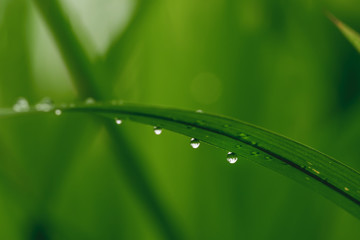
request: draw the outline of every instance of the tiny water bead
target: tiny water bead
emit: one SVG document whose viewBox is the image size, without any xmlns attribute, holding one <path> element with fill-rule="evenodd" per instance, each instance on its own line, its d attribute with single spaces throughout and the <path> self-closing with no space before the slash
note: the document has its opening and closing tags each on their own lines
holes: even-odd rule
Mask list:
<svg viewBox="0 0 360 240">
<path fill-rule="evenodd" d="M 156 135 L 160 135 L 162 132 L 162 128 L 155 126 L 154 128 L 154 132 Z"/>
<path fill-rule="evenodd" d="M 200 146 L 200 141 L 199 140 L 195 138 L 191 138 L 190 144 L 192 148 L 196 149 L 197 148 Z"/>
<path fill-rule="evenodd" d="M 251 155 L 254 156 L 259 156 L 261 154 L 258 152 L 253 151 L 252 153 L 251 151 Z"/>
<path fill-rule="evenodd" d="M 237 162 L 238 158 L 236 154 L 232 152 L 228 152 L 227 157 L 227 161 L 231 164 L 233 164 Z"/>
<path fill-rule="evenodd" d="M 112 100 L 111 103 L 113 105 L 122 105 L 124 103 L 123 100 Z"/>
<path fill-rule="evenodd" d="M 50 98 L 46 97 L 44 98 L 43 98 L 40 102 L 35 105 L 35 109 L 38 111 L 47 112 L 51 111 L 54 107 L 53 101 Z"/>
<path fill-rule="evenodd" d="M 59 116 L 63 113 L 62 112 L 60 109 L 56 109 L 55 111 L 55 115 L 58 116 Z"/>
<path fill-rule="evenodd" d="M 115 118 L 115 123 L 118 125 L 122 124 L 122 120 L 118 118 Z"/>
<path fill-rule="evenodd" d="M 199 109 L 195 111 L 198 113 L 203 113 L 203 110 Z"/>
<path fill-rule="evenodd" d="M 91 97 L 90 97 L 85 100 L 85 104 L 94 104 L 95 103 L 95 99 Z"/>
<path fill-rule="evenodd" d="M 26 98 L 20 97 L 15 104 L 14 103 L 13 110 L 16 112 L 26 112 L 30 110 L 30 107 L 28 102 Z"/>
<path fill-rule="evenodd" d="M 346 191 L 349 191 L 350 189 L 348 187 L 344 187 L 345 192 Z"/>
<path fill-rule="evenodd" d="M 239 133 L 239 135 L 242 139 L 246 139 L 245 140 L 249 138 L 249 136 L 247 134 L 243 133 Z"/>
</svg>

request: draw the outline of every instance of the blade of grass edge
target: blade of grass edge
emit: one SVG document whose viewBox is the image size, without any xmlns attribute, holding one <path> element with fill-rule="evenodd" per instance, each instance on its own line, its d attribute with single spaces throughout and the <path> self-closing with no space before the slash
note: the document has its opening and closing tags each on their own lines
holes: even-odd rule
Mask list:
<svg viewBox="0 0 360 240">
<path fill-rule="evenodd" d="M 90 96 L 100 99 L 105 99 L 108 97 L 99 91 L 96 84 L 100 78 L 98 78 L 92 64 L 83 49 L 65 16 L 57 0 L 34 0 L 35 4 L 39 10 L 52 33 L 71 75 L 79 93 L 82 98 Z M 149 178 L 139 163 L 138 157 L 134 155 L 133 147 L 128 144 L 125 138 L 115 126 L 109 124 L 105 124 L 110 136 L 112 137 L 112 141 L 117 144 L 112 149 L 117 152 L 119 157 L 118 162 L 119 166 L 124 169 L 124 176 L 128 178 L 130 183 L 134 183 L 133 189 L 142 201 L 143 205 L 147 206 L 153 217 L 158 223 L 159 227 L 169 239 L 182 239 L 179 228 L 175 225 L 175 220 L 160 202 L 159 198 L 153 191 L 154 187 L 151 186 Z M 118 146 L 122 146 L 120 150 Z M 137 175 L 132 174 L 137 172 Z"/>
<path fill-rule="evenodd" d="M 99 106 L 80 106 L 72 109 L 62 109 L 65 111 L 77 111 L 93 113 L 98 113 L 113 118 L 118 117 L 160 127 L 192 137 L 196 138 L 202 141 L 229 151 L 237 153 L 240 157 L 248 159 L 282 174 L 313 189 L 334 202 L 355 216 L 360 219 L 360 174 L 355 170 L 332 158 L 309 147 L 287 138 L 244 122 L 225 117 L 214 115 L 174 109 L 133 105 L 114 106 L 110 104 L 106 105 L 99 104 Z"/>
<path fill-rule="evenodd" d="M 65 115 L 67 112 L 97 114 L 112 119 L 115 126 L 114 118 L 118 118 L 160 127 L 197 139 L 214 146 L 236 153 L 241 159 L 248 159 L 290 178 L 314 190 L 335 203 L 360 220 L 360 173 L 340 162 L 312 148 L 280 135 L 250 124 L 223 116 L 176 109 L 129 104 L 118 105 L 97 103 L 91 106 L 80 104 L 75 107 L 58 107 Z M 39 114 L 34 109 L 29 113 L 15 113 L 11 110 L 0 109 L 0 117 L 29 114 Z"/>
<path fill-rule="evenodd" d="M 68 112 L 98 114 L 112 119 L 114 124 L 114 119 L 119 118 L 123 120 L 129 120 L 163 128 L 188 136 L 193 137 L 211 145 L 236 153 L 242 159 L 248 159 L 290 178 L 312 189 L 335 203 L 360 220 L 360 173 L 340 162 L 312 148 L 280 135 L 250 124 L 223 116 L 176 109 L 129 104 L 118 105 L 98 103 L 91 106 L 82 104 L 69 108 L 60 108 L 64 115 Z M 0 109 L 0 117 L 29 113 L 15 113 L 11 110 Z M 28 114 L 35 114 L 39 112 L 32 111 Z"/>
<path fill-rule="evenodd" d="M 360 34 L 354 30 L 338 19 L 333 15 L 331 13 L 327 13 L 327 14 L 329 18 L 337 27 L 348 40 L 355 48 L 360 54 Z"/>
<path fill-rule="evenodd" d="M 136 45 L 134 41 L 135 37 L 138 32 L 140 27 L 151 7 L 156 1 L 139 0 L 136 5 L 135 10 L 130 20 L 125 29 L 117 34 L 114 39 L 111 43 L 106 52 L 102 57 L 102 58 L 98 60 L 98 64 L 102 65 L 102 68 L 105 68 L 108 73 L 108 81 L 112 84 L 116 77 L 117 76 L 122 74 L 120 73 L 124 70 L 124 66 L 126 61 L 132 53 Z"/>
</svg>

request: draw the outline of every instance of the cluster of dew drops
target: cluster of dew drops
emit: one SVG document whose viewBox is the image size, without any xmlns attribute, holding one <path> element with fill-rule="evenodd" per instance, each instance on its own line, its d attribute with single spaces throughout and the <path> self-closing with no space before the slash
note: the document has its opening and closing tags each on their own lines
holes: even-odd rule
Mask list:
<svg viewBox="0 0 360 240">
<path fill-rule="evenodd" d="M 227 157 L 227 161 L 231 164 L 233 164 L 237 162 L 238 158 L 236 154 L 237 153 L 229 152 L 228 151 Z M 190 146 L 195 149 L 199 148 L 200 146 L 200 140 L 199 140 L 195 138 L 191 138 L 190 141 Z M 163 131 L 163 130 L 161 127 L 155 126 L 154 125 L 153 130 L 156 135 L 160 135 Z M 117 125 L 121 125 L 123 123 L 122 119 L 118 118 L 115 118 L 115 122 Z M 195 111 L 201 113 L 202 111 L 200 110 Z"/>
<path fill-rule="evenodd" d="M 41 112 L 49 112 L 53 110 L 54 110 L 54 114 L 59 117 L 62 113 L 62 109 L 54 109 L 55 107 L 54 103 L 51 98 L 45 97 L 39 102 L 35 105 L 35 110 Z M 30 111 L 31 108 L 29 103 L 26 98 L 22 97 L 21 96 L 13 106 L 13 108 L 12 108 L 14 112 L 26 112 Z M 96 101 L 92 98 L 87 98 L 85 101 L 86 104 L 92 104 Z M 74 104 L 70 104 L 69 107 L 75 106 Z"/>
<path fill-rule="evenodd" d="M 54 111 L 54 105 L 53 101 L 49 98 L 45 97 L 47 98 L 43 98 L 40 102 L 35 105 L 35 110 L 43 112 L 49 112 L 53 110 L 56 116 L 60 116 L 63 112 L 59 109 L 55 109 Z M 30 107 L 29 103 L 26 98 L 20 97 L 17 101 L 13 106 L 13 111 L 18 112 L 26 112 L 30 111 Z M 226 160 L 231 164 L 233 164 L 237 162 L 238 158 L 236 154 L 232 152 L 228 152 Z M 195 149 L 199 148 L 200 146 L 200 140 L 199 140 L 195 138 L 191 138 L 190 141 L 190 146 Z M 162 127 L 154 126 L 153 130 L 156 135 L 160 135 L 164 129 L 160 128 Z M 87 104 L 92 104 L 96 102 L 93 98 L 89 98 L 85 100 L 86 105 Z M 123 120 L 119 118 L 115 118 L 115 123 L 120 126 L 123 122 Z M 202 113 L 200 109 L 195 112 Z"/>
<path fill-rule="evenodd" d="M 41 112 L 49 112 L 53 110 L 54 110 L 55 116 L 56 115 L 58 116 L 62 114 L 62 111 L 59 109 L 54 109 L 55 107 L 54 103 L 53 102 L 50 98 L 46 97 L 39 102 L 35 105 L 35 110 Z M 31 108 L 29 103 L 26 98 L 20 97 L 17 101 L 13 106 L 13 108 L 12 108 L 14 112 L 26 112 L 30 111 Z"/>
</svg>

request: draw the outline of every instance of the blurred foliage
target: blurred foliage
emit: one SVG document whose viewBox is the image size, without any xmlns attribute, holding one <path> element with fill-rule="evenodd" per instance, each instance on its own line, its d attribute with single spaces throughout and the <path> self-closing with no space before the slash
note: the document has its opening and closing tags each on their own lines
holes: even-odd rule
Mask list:
<svg viewBox="0 0 360 240">
<path fill-rule="evenodd" d="M 201 1 L 179 0 L 168 1 L 98 0 L 62 0 L 60 3 L 92 64 L 102 75 L 96 76 L 98 89 L 105 97 L 123 99 L 128 101 L 203 110 L 235 117 L 284 134 L 318 149 L 359 170 L 360 70 L 360 56 L 326 17 L 323 10 L 328 10 L 359 31 L 360 23 L 360 6 L 356 0 L 333 0 L 313 1 L 217 0 Z M 165 211 L 170 214 L 187 239 L 360 239 L 359 221 L 319 195 L 286 178 L 248 161 L 242 161 L 233 166 L 227 164 L 224 151 L 203 145 L 196 151 L 190 148 L 188 138 L 165 131 L 161 137 L 155 136 L 149 127 L 129 122 L 124 123 L 119 131 L 126 135 L 126 145 L 112 141 L 112 132 L 96 119 L 81 114 L 61 116 L 32 116 L 25 119 L 1 119 L 0 125 L 0 239 L 158 239 L 164 236 L 147 205 L 118 165 L 119 152 L 133 151 L 138 158 L 141 169 L 149 178 L 151 189 L 147 189 L 158 196 Z M 0 0 L 0 104 L 4 107 L 11 106 L 20 95 L 34 103 L 47 95 L 59 103 L 80 100 L 71 74 L 49 29 L 32 0 Z"/>
</svg>

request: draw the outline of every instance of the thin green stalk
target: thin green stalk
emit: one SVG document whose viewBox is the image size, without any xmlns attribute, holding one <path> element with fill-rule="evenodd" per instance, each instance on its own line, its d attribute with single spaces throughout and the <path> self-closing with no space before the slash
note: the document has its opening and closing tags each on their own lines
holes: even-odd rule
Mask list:
<svg viewBox="0 0 360 240">
<path fill-rule="evenodd" d="M 341 21 L 335 17 L 335 16 L 330 13 L 327 13 L 329 18 L 337 27 L 348 40 L 355 48 L 360 54 L 360 34 Z"/>
<path fill-rule="evenodd" d="M 95 66 L 90 61 L 71 27 L 70 23 L 63 12 L 57 0 L 33 0 L 41 13 L 46 23 L 51 31 L 63 57 L 64 61 L 68 68 L 74 82 L 81 97 L 85 97 L 92 96 L 98 100 L 110 98 L 104 93 L 100 92 L 100 88 L 97 87 L 100 82 L 106 80 L 96 76 Z M 160 201 L 158 197 L 153 191 L 154 187 L 151 186 L 149 178 L 142 169 L 138 159 L 134 154 L 135 151 L 128 145 L 124 136 L 116 129 L 114 125 L 106 124 L 106 127 L 114 143 L 113 149 L 119 157 L 118 163 L 123 170 L 124 176 L 127 178 L 129 183 L 135 183 L 132 188 L 138 196 L 148 208 L 156 221 L 168 239 L 176 239 L 180 238 L 180 232 L 177 228 L 173 219 Z"/>
<path fill-rule="evenodd" d="M 146 18 L 148 13 L 152 6 L 157 2 L 154 0 L 151 1 L 147 0 L 139 0 L 137 4 L 134 12 L 130 21 L 126 27 L 123 31 L 119 32 L 110 45 L 103 57 L 99 60 L 99 64 L 105 69 L 112 84 L 116 77 L 116 76 L 120 75 L 123 70 L 127 60 L 133 54 L 134 50 L 137 45 L 135 40 L 138 40 L 137 34 L 139 33 L 139 29 Z"/>
</svg>

